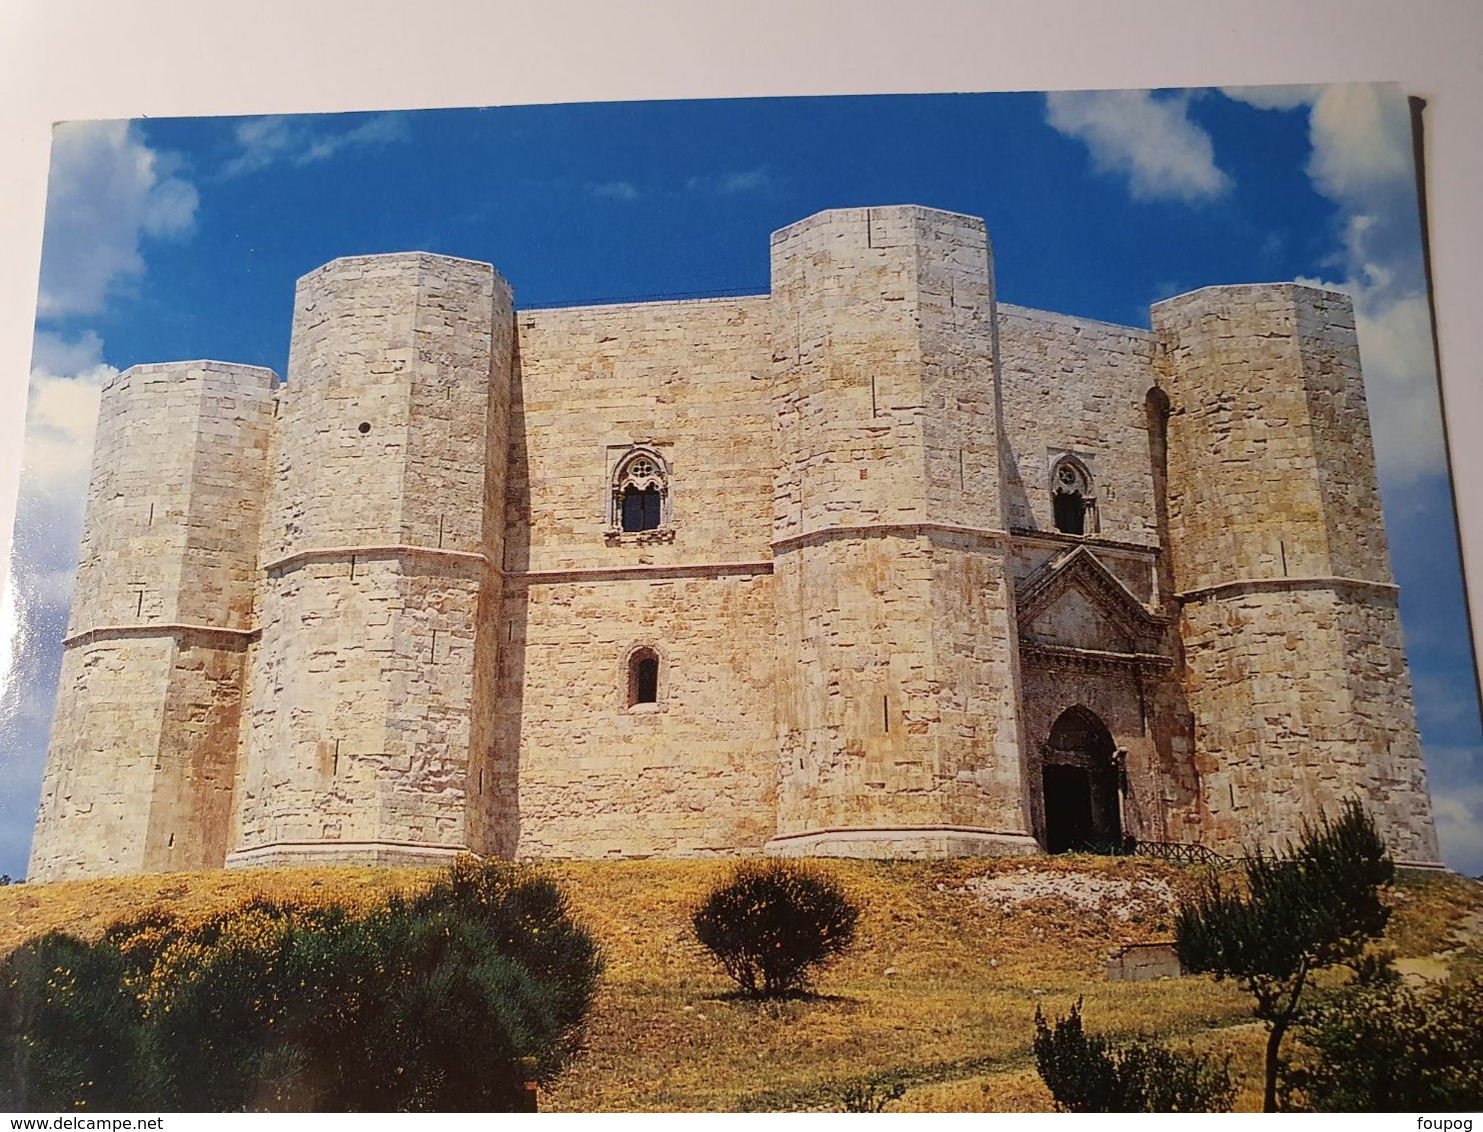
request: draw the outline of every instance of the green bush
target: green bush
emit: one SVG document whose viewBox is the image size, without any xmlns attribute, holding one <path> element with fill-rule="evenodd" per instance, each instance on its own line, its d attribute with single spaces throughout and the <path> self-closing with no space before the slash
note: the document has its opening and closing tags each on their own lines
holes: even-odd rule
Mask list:
<svg viewBox="0 0 1483 1132">
<path fill-rule="evenodd" d="M 727 882 L 714 889 L 692 917 L 695 935 L 748 996 L 777 997 L 805 990 L 811 971 L 841 953 L 853 942 L 860 909 L 835 881 L 814 869 L 789 862 L 742 863 Z"/>
<path fill-rule="evenodd" d="M 141 1012 L 137 999 L 124 987 L 128 961 L 113 947 L 90 944 L 64 933 L 52 933 L 25 943 L 0 961 L 0 1110 L 25 1111 L 84 1109 L 121 1111 L 153 1108 L 150 1076 L 142 1047 Z"/>
<path fill-rule="evenodd" d="M 602 966 L 596 945 L 572 920 L 559 888 L 519 869 L 461 861 L 427 891 L 358 911 L 332 906 L 259 898 L 191 925 L 158 910 L 113 926 L 97 944 L 68 943 L 93 969 L 93 997 L 124 1012 L 105 1040 L 138 1052 L 130 1073 L 159 1099 L 148 1105 L 117 1089 L 80 1093 L 74 1081 L 90 1080 L 91 1032 L 72 1000 L 51 992 L 57 1037 L 49 1039 L 62 1071 L 22 1064 L 29 1102 L 15 1107 L 167 1108 L 188 1111 L 497 1111 L 523 1108 L 526 1082 L 552 1080 L 575 1054 Z M 22 1048 L 42 1034 L 22 1000 L 0 1002 L 0 1034 L 18 1034 Z M 21 982 L 45 989 L 44 969 Z"/>
<path fill-rule="evenodd" d="M 1048 1024 L 1037 1006 L 1033 1047 L 1038 1071 L 1061 1112 L 1230 1112 L 1236 1090 L 1229 1073 L 1229 1059 L 1219 1060 L 1190 1051 L 1179 1052 L 1150 1041 L 1135 1041 L 1117 1047 L 1105 1038 L 1085 1035 L 1079 999 L 1068 1016 Z"/>
<path fill-rule="evenodd" d="M 1314 1110 L 1331 1112 L 1476 1111 L 1483 1108 L 1483 980 L 1411 987 L 1392 979 L 1355 984 L 1333 998 L 1312 1008 L 1300 1019 L 1297 1038 L 1306 1055 L 1288 1074 L 1288 1083 L 1296 1099 Z"/>
</svg>

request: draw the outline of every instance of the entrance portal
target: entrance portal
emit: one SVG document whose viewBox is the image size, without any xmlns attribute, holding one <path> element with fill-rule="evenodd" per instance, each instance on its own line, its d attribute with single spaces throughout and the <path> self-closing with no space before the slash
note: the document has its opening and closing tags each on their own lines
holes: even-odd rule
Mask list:
<svg viewBox="0 0 1483 1132">
<path fill-rule="evenodd" d="M 1073 851 L 1109 852 L 1119 846 L 1122 839 L 1119 780 L 1113 737 L 1098 717 L 1083 707 L 1073 707 L 1062 713 L 1053 726 L 1043 754 L 1043 796 L 1045 819 L 1045 849 L 1050 853 Z"/>
</svg>

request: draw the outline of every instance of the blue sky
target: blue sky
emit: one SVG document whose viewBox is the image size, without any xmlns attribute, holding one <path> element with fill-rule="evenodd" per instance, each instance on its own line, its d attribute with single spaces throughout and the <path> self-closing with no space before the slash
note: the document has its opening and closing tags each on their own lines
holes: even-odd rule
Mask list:
<svg viewBox="0 0 1483 1132">
<path fill-rule="evenodd" d="M 525 307 L 664 295 L 767 291 L 769 232 L 824 208 L 911 202 L 985 217 L 1003 301 L 1145 327 L 1149 303 L 1206 284 L 1297 279 L 1340 287 L 1354 295 L 1402 612 L 1444 857 L 1455 869 L 1483 874 L 1483 745 L 1436 398 L 1405 99 L 1395 87 L 1336 86 L 1180 91 L 659 102 L 358 114 L 63 124 L 54 140 L 13 574 L 20 626 L 0 720 L 0 873 L 24 874 L 73 570 L 98 385 L 109 373 L 139 362 L 208 357 L 286 369 L 294 279 L 335 256 L 419 248 L 494 263 Z"/>
</svg>

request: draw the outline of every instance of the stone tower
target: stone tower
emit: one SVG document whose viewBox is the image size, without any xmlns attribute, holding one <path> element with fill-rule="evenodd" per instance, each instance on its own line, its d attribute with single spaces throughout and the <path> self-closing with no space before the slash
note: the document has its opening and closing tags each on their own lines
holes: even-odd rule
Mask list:
<svg viewBox="0 0 1483 1132">
<path fill-rule="evenodd" d="M 264 495 L 264 460 L 271 430 L 274 374 L 263 369 L 213 361 L 134 366 L 110 380 L 102 390 L 84 532 L 41 805 L 28 873 L 30 879 L 219 867 L 229 843 L 245 655 L 252 628 L 258 529 Z"/>
<path fill-rule="evenodd" d="M 1000 476 L 994 297 L 985 226 L 976 218 L 905 206 L 828 211 L 779 231 L 772 241 L 772 328 L 778 449 L 773 552 L 779 659 L 776 696 L 780 766 L 778 834 L 767 846 L 772 853 L 895 856 L 1038 851 L 1029 831 L 1019 730 L 1017 651 Z"/>
<path fill-rule="evenodd" d="M 1384 530 L 1351 303 L 1341 294 L 1282 284 L 1207 288 L 1153 306 L 1153 327 L 1160 340 L 1168 398 L 1168 547 L 1179 604 L 1189 707 L 1195 720 L 1196 769 L 1203 783 L 1204 842 L 1228 854 L 1249 846 L 1279 847 L 1322 809 L 1333 815 L 1345 797 L 1361 796 L 1400 859 L 1433 863 L 1438 857 Z"/>
<path fill-rule="evenodd" d="M 483 848 L 496 791 L 488 742 L 492 697 L 475 695 L 488 689 L 491 664 L 498 616 L 507 414 L 514 328 L 510 290 L 488 265 L 419 253 L 340 259 L 304 277 L 298 284 L 288 381 L 279 399 L 276 461 L 262 537 L 261 639 L 254 658 L 245 734 L 238 837 L 228 865 L 300 863 L 325 859 L 384 864 L 416 863 Z"/>
</svg>

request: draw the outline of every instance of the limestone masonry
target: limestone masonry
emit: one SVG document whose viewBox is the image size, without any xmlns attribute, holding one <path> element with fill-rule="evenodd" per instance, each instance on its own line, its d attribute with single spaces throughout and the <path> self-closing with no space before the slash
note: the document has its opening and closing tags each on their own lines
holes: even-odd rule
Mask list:
<svg viewBox="0 0 1483 1132">
<path fill-rule="evenodd" d="M 1281 844 L 1310 819 L 1360 795 L 1402 861 L 1438 858 L 1382 518 L 1351 305 L 1345 296 L 1291 284 L 1207 288 L 1154 306 L 1151 332 L 997 304 L 982 220 L 906 206 L 823 212 L 774 234 L 769 296 L 523 311 L 490 265 L 420 253 L 338 259 L 299 281 L 287 382 L 264 369 L 209 361 L 134 366 L 104 387 L 77 584 L 30 868 L 31 880 L 247 865 L 439 862 L 465 851 L 503 857 L 749 854 L 912 856 L 1056 852 L 1140 841 L 1197 844 L 1225 853 Z"/>
</svg>

